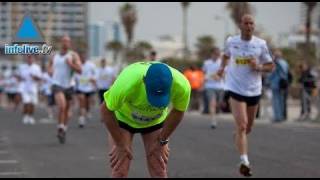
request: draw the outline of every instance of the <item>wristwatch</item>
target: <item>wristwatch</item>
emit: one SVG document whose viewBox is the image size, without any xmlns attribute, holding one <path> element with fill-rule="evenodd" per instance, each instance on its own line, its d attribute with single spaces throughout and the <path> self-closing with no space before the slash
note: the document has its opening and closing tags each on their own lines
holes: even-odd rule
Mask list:
<svg viewBox="0 0 320 180">
<path fill-rule="evenodd" d="M 161 146 L 164 146 L 168 144 L 169 142 L 169 140 L 168 139 L 164 140 L 161 140 L 160 138 L 159 142 Z"/>
</svg>

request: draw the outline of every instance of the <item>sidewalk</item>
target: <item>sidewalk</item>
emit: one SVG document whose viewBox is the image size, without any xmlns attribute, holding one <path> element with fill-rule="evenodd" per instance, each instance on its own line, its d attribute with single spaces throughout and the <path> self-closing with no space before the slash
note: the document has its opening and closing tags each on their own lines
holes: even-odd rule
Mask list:
<svg viewBox="0 0 320 180">
<path fill-rule="evenodd" d="M 317 114 L 317 110 L 314 106 L 312 107 L 311 120 L 301 121 L 297 121 L 300 116 L 301 107 L 300 106 L 300 101 L 298 100 L 289 99 L 288 102 L 288 117 L 287 121 L 277 124 L 290 124 L 301 125 L 311 127 L 320 127 L 320 119 L 317 120 L 319 121 L 314 121 L 315 118 Z M 260 117 L 254 121 L 257 124 L 273 124 L 272 120 L 273 112 L 271 104 L 267 100 L 263 99 L 261 102 Z M 225 113 L 223 114 L 219 114 L 218 119 L 224 121 L 233 121 L 233 117 L 231 113 Z M 206 115 L 204 115 L 199 112 L 192 111 L 194 112 L 187 112 L 187 115 L 196 116 L 209 117 Z"/>
<path fill-rule="evenodd" d="M 289 99 L 287 103 L 288 109 L 287 113 L 288 118 L 286 122 L 291 123 L 300 123 L 302 122 L 297 120 L 300 118 L 301 108 L 300 101 L 295 99 Z M 261 102 L 261 110 L 260 114 L 261 116 L 259 120 L 263 121 L 272 122 L 273 114 L 272 105 L 271 107 L 271 102 L 266 101 L 268 100 L 263 99 Z M 318 112 L 317 108 L 313 105 L 312 107 L 311 114 L 311 118 L 313 121 L 316 117 L 318 113 Z M 307 121 L 301 121 L 303 122 L 314 122 L 310 120 L 305 120 Z"/>
</svg>

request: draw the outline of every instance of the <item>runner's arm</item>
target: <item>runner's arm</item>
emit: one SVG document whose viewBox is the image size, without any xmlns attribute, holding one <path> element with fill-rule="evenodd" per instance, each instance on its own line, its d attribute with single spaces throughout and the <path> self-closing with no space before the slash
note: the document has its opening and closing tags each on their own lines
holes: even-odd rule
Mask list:
<svg viewBox="0 0 320 180">
<path fill-rule="evenodd" d="M 217 75 L 221 77 L 223 77 L 224 71 L 226 66 L 228 65 L 230 57 L 224 54 L 222 58 L 222 60 L 219 70 L 217 71 Z"/>
<path fill-rule="evenodd" d="M 82 73 L 81 61 L 79 56 L 76 52 L 72 52 L 71 59 L 68 59 L 67 62 L 70 67 L 75 71 L 80 74 Z"/>
<path fill-rule="evenodd" d="M 96 89 L 97 88 L 97 84 L 98 74 L 98 70 L 97 72 L 95 65 L 93 68 L 93 73 L 90 79 L 90 81 L 93 85 L 93 87 L 94 85 Z"/>
<path fill-rule="evenodd" d="M 17 75 L 14 75 L 15 79 L 16 77 L 18 81 L 21 82 L 23 81 L 23 78 L 19 75 L 15 74 Z"/>
<path fill-rule="evenodd" d="M 184 113 L 183 111 L 179 111 L 175 109 L 172 109 L 165 122 L 161 133 L 159 139 L 161 140 L 165 140 L 169 139 L 170 136 L 174 131 L 183 119 Z"/>
<path fill-rule="evenodd" d="M 222 58 L 221 68 L 223 68 L 223 69 L 228 65 L 230 57 L 224 54 Z"/>
<path fill-rule="evenodd" d="M 275 64 L 272 62 L 268 63 L 266 63 L 262 65 L 260 65 L 262 66 L 258 68 L 258 71 L 268 73 L 272 72 L 275 68 Z"/>
<path fill-rule="evenodd" d="M 31 75 L 31 76 L 34 81 L 41 82 L 42 81 L 41 77 L 35 75 Z"/>
<path fill-rule="evenodd" d="M 49 62 L 47 70 L 48 73 L 51 77 L 53 74 L 53 56 L 51 56 L 49 60 Z"/>
<path fill-rule="evenodd" d="M 101 103 L 100 110 L 102 115 L 103 121 L 104 122 L 106 127 L 109 131 L 114 141 L 117 146 L 123 146 L 125 145 L 125 141 L 124 143 L 123 140 L 120 128 L 115 117 L 115 116 L 114 112 L 110 111 L 107 107 L 105 103 L 105 101 L 102 105 Z"/>
<path fill-rule="evenodd" d="M 262 60 L 262 65 L 258 65 L 256 70 L 259 72 L 268 73 L 272 72 L 275 68 L 275 64 L 273 59 L 269 51 L 268 46 L 266 43 L 264 43 L 261 48 L 261 52 L 262 52 L 259 58 Z M 255 62 L 257 62 L 256 60 Z"/>
</svg>

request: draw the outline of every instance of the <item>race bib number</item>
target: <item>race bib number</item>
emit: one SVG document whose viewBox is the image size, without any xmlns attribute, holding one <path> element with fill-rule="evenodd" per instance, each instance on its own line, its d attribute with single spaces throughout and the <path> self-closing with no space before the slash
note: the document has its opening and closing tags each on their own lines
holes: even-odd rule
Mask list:
<svg viewBox="0 0 320 180">
<path fill-rule="evenodd" d="M 79 83 L 83 85 L 87 84 L 89 81 L 89 79 L 87 78 L 80 78 Z"/>
<path fill-rule="evenodd" d="M 248 65 L 250 62 L 250 58 L 246 57 L 238 57 L 235 59 L 235 63 L 238 65 Z"/>
<path fill-rule="evenodd" d="M 136 121 L 140 123 L 147 123 L 155 120 L 161 117 L 165 109 L 166 108 L 156 108 L 149 105 L 145 105 L 135 106 L 131 104 L 130 105 L 130 109 L 132 110 L 131 117 Z"/>
<path fill-rule="evenodd" d="M 134 112 L 130 115 L 132 115 L 132 118 L 136 120 L 137 122 L 142 123 L 147 123 L 155 120 L 161 117 L 162 115 L 162 113 L 154 115 L 155 116 L 145 116 L 140 114 L 136 112 Z"/>
</svg>

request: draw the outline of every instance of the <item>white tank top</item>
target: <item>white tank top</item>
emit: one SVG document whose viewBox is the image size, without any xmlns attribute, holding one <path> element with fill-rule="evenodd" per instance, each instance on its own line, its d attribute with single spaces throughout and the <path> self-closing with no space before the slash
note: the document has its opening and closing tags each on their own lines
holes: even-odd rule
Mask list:
<svg viewBox="0 0 320 180">
<path fill-rule="evenodd" d="M 72 71 L 71 67 L 67 64 L 67 58 L 72 58 L 71 53 L 69 52 L 64 55 L 62 55 L 59 53 L 56 54 L 53 59 L 53 75 L 52 80 L 53 78 L 53 84 L 65 88 L 69 88 L 72 86 L 71 81 L 72 75 Z"/>
</svg>

